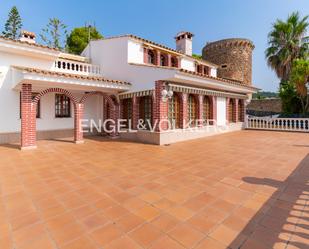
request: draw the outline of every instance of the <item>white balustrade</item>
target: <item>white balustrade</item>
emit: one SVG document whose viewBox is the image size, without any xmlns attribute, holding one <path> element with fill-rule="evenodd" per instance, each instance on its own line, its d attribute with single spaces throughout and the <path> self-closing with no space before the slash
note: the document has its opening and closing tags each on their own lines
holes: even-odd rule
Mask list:
<svg viewBox="0 0 309 249">
<path fill-rule="evenodd" d="M 305 132 L 309 132 L 309 118 L 276 118 L 254 117 L 247 117 L 246 124 L 246 128 L 249 129 L 273 130 L 284 131 L 292 131 Z"/>
<path fill-rule="evenodd" d="M 91 64 L 78 62 L 68 60 L 64 60 L 60 59 L 56 61 L 55 62 L 54 67 L 55 71 L 60 72 L 76 74 L 83 75 L 96 76 L 100 76 L 101 74 L 100 66 Z"/>
</svg>

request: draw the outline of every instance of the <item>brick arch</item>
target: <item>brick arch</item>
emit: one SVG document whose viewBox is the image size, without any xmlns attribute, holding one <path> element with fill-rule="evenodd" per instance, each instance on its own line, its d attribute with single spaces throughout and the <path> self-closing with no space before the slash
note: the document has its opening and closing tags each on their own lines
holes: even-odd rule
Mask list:
<svg viewBox="0 0 309 249">
<path fill-rule="evenodd" d="M 65 95 L 73 102 L 74 106 L 78 103 L 77 99 L 74 97 L 72 93 L 67 90 L 60 88 L 49 88 L 45 90 L 44 90 L 37 95 L 33 100 L 32 102 L 35 104 L 37 104 L 41 97 L 49 93 L 60 93 Z"/>
<path fill-rule="evenodd" d="M 115 102 L 110 95 L 108 95 L 105 93 L 98 91 L 91 91 L 93 92 L 89 92 L 84 94 L 79 102 L 79 103 L 83 103 L 84 104 L 87 98 L 89 98 L 91 96 L 96 95 L 100 95 L 104 97 L 108 102 L 110 106 L 114 106 L 113 107 L 117 105 L 119 103 L 115 103 Z"/>
</svg>

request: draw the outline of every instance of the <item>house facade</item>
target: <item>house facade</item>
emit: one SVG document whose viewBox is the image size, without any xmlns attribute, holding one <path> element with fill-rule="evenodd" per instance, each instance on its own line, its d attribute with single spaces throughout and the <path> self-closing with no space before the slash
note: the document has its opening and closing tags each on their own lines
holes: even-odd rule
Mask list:
<svg viewBox="0 0 309 249">
<path fill-rule="evenodd" d="M 230 39 L 208 44 L 203 49 L 203 60 L 192 57 L 192 34 L 188 32 L 179 32 L 175 38 L 176 50 L 133 35 L 126 35 L 91 41 L 80 56 L 70 54 L 35 43 L 35 34 L 23 31 L 20 40 L 12 40 L 0 37 L 0 143 L 20 142 L 22 149 L 35 148 L 37 139 L 44 139 L 73 136 L 76 143 L 82 143 L 84 135 L 103 133 L 110 137 L 121 137 L 137 141 L 156 144 L 166 144 L 214 134 L 225 131 L 240 130 L 243 126 L 246 105 L 256 90 L 251 81 L 252 42 L 244 39 Z M 92 123 L 97 128 L 105 127 L 113 128 L 108 130 L 92 129 Z M 232 56 L 225 56 L 229 50 Z"/>
</svg>

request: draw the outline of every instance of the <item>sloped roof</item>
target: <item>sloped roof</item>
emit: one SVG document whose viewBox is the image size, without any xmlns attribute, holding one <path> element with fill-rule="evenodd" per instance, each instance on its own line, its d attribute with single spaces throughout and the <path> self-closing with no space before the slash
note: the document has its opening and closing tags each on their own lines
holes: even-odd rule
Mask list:
<svg viewBox="0 0 309 249">
<path fill-rule="evenodd" d="M 203 59 L 199 59 L 192 56 L 190 56 L 174 49 L 170 48 L 166 46 L 155 42 L 132 34 L 124 34 L 126 35 L 122 35 L 110 37 L 102 39 L 102 40 L 111 39 L 117 38 L 126 37 L 132 38 L 140 41 L 146 43 L 168 50 L 179 55 L 187 57 L 199 62 L 214 66 L 214 67 L 218 67 L 219 66 L 213 63 Z"/>
<path fill-rule="evenodd" d="M 54 71 L 46 70 L 35 68 L 24 67 L 16 66 L 11 66 L 14 68 L 20 70 L 25 71 L 29 73 L 35 73 L 43 75 L 54 76 L 64 77 L 68 78 L 85 80 L 94 81 L 106 82 L 113 83 L 121 85 L 126 85 L 130 86 L 131 84 L 132 83 L 116 80 L 110 79 L 104 78 L 106 77 L 95 76 L 91 76 L 74 74 L 58 72 Z"/>
</svg>

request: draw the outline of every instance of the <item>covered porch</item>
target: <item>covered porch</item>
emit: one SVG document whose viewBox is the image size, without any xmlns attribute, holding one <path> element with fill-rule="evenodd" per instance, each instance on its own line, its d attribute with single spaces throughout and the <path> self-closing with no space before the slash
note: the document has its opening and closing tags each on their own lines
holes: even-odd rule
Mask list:
<svg viewBox="0 0 309 249">
<path fill-rule="evenodd" d="M 14 82 L 13 89 L 20 92 L 20 107 L 21 129 L 21 149 L 27 149 L 36 148 L 37 134 L 37 120 L 40 116 L 41 109 L 40 104 L 41 99 L 44 99 L 44 95 L 55 94 L 55 107 L 53 115 L 55 119 L 51 121 L 56 125 L 57 120 L 61 119 L 66 120 L 67 124 L 71 120 L 73 126 L 75 143 L 83 143 L 83 132 L 82 121 L 85 117 L 92 119 L 93 117 L 85 112 L 88 104 L 87 101 L 92 96 L 100 96 L 100 101 L 92 100 L 92 106 L 100 106 L 100 108 L 96 108 L 96 112 L 102 112 L 99 116 L 105 119 L 117 120 L 120 115 L 120 107 L 118 98 L 118 94 L 129 89 L 131 84 L 126 82 L 108 79 L 98 76 L 88 76 L 57 72 L 32 68 L 16 67 L 11 67 L 15 72 L 16 78 Z M 47 127 L 53 126 L 53 124 L 41 124 L 41 128 Z M 116 132 L 112 132 L 109 136 L 117 136 Z"/>
</svg>

